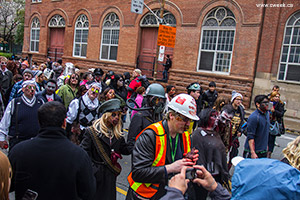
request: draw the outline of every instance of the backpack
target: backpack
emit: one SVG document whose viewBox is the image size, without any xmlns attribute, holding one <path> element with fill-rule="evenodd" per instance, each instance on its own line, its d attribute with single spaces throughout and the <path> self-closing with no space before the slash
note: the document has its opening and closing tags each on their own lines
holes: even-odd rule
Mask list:
<svg viewBox="0 0 300 200">
<path fill-rule="evenodd" d="M 144 74 L 143 76 L 139 76 L 138 80 L 141 82 L 141 86 L 143 86 L 146 90 L 150 84 L 150 83 L 146 76 Z"/>
</svg>

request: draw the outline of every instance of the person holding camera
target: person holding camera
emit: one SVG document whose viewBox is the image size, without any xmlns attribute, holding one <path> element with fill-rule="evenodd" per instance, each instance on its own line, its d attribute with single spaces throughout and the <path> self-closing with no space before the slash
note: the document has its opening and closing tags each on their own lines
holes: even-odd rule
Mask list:
<svg viewBox="0 0 300 200">
<path fill-rule="evenodd" d="M 229 200 L 231 197 L 230 193 L 224 188 L 222 187 L 220 183 L 217 183 L 213 177 L 203 166 L 199 165 L 195 165 L 193 168 L 196 170 L 195 173 L 195 178 L 191 180 L 187 179 L 186 175 L 187 171 L 190 168 L 184 167 L 182 168 L 180 173 L 171 178 L 169 182 L 168 187 L 166 187 L 167 192 L 166 195 L 161 198 L 161 200 L 166 200 L 170 199 L 177 200 L 184 200 L 184 195 L 187 190 L 188 186 L 188 183 L 191 181 L 199 186 L 201 186 L 206 189 L 209 193 L 211 200 Z"/>
<path fill-rule="evenodd" d="M 174 97 L 168 105 L 168 112 L 166 115 L 166 119 L 152 124 L 142 131 L 136 138 L 134 149 L 133 148 L 132 170 L 128 177 L 128 181 L 130 186 L 126 198 L 127 200 L 132 199 L 149 199 L 153 200 L 160 199 L 166 192 L 165 187 L 169 178 L 175 174 L 180 172 L 184 166 L 194 166 L 198 158 L 198 153 L 197 149 L 192 155 L 187 156 L 187 152 L 191 152 L 191 145 L 190 134 L 187 130 L 190 124 L 191 120 L 200 120 L 196 114 L 196 104 L 195 100 L 192 96 L 185 94 L 181 94 Z"/>
</svg>

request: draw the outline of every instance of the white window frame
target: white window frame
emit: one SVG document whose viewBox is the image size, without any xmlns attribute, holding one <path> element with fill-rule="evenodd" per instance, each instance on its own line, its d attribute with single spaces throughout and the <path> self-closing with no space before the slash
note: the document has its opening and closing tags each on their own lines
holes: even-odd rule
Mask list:
<svg viewBox="0 0 300 200">
<path fill-rule="evenodd" d="M 300 11 L 299 11 L 290 16 L 286 23 L 285 27 L 284 32 L 282 43 L 281 51 L 279 61 L 277 76 L 277 80 L 281 82 L 287 82 L 291 83 L 300 84 L 300 81 L 288 80 L 286 79 L 289 65 L 297 65 L 299 68 L 300 71 L 300 61 L 299 63 L 293 62 L 289 62 L 289 59 L 291 51 L 291 47 L 299 47 L 300 49 L 300 44 L 292 44 L 292 37 L 294 33 L 296 27 L 300 29 L 300 25 L 295 25 L 299 20 L 300 22 Z M 285 44 L 284 41 L 285 41 L 287 28 L 292 28 L 291 33 L 288 44 Z M 284 47 L 287 47 L 288 49 L 286 61 L 282 61 L 283 51 Z M 279 79 L 280 74 L 281 70 L 280 71 L 281 65 L 285 65 L 283 79 Z M 288 25 L 288 24 L 291 19 L 292 18 L 296 16 L 294 15 L 299 15 L 297 19 L 293 22 L 293 25 Z M 297 34 L 297 39 L 300 37 L 300 33 L 298 36 Z"/>
<path fill-rule="evenodd" d="M 75 49 L 77 44 L 82 45 L 86 45 L 87 47 L 88 43 L 88 34 L 87 37 L 87 42 L 82 42 L 82 33 L 81 35 L 80 42 L 76 42 L 76 32 L 77 30 L 82 32 L 87 30 L 89 33 L 89 22 L 88 17 L 84 14 L 82 14 L 78 16 L 76 20 L 74 31 L 74 35 L 73 50 L 73 57 L 75 57 L 86 58 L 86 54 L 85 56 L 82 56 L 82 48 L 79 49 L 79 55 L 75 55 Z M 76 27 L 80 25 L 78 24 L 81 23 L 85 24 L 87 21 L 88 25 L 84 27 Z M 86 21 L 80 21 L 81 19 L 81 17 L 85 17 Z M 87 49 L 85 50 L 87 51 Z M 85 53 L 87 54 L 87 52 Z"/>
<path fill-rule="evenodd" d="M 39 46 L 40 30 L 40 22 L 38 18 L 36 16 L 32 21 L 31 25 L 30 36 L 30 52 L 39 52 Z M 32 36 L 34 34 L 35 34 L 35 38 L 33 41 Z M 38 43 L 38 49 L 34 48 L 36 47 L 36 43 Z M 32 46 L 32 42 L 34 42 L 33 48 Z M 36 39 L 37 37 L 38 36 L 38 39 Z M 38 31 L 38 35 L 37 34 Z"/>
<path fill-rule="evenodd" d="M 107 14 L 103 23 L 102 30 L 101 41 L 100 50 L 100 54 L 99 59 L 102 60 L 107 61 L 111 61 L 115 62 L 117 61 L 118 51 L 119 38 L 120 32 L 120 20 L 117 14 L 112 12 L 112 13 Z M 111 39 L 113 30 L 114 31 L 119 31 L 118 36 L 118 44 L 111 44 Z M 104 31 L 110 31 L 109 44 L 103 44 L 103 41 Z M 115 60 L 110 58 L 111 47 L 117 47 L 117 55 Z M 108 59 L 102 58 L 101 59 L 102 54 L 103 46 L 108 46 Z M 112 25 L 115 22 L 119 22 L 119 26 L 117 28 L 115 25 L 115 27 L 111 25 L 110 27 L 105 26 L 105 23 L 109 21 Z M 114 14 L 116 17 L 117 18 L 113 21 L 110 20 L 109 17 Z"/>
<path fill-rule="evenodd" d="M 65 20 L 61 15 L 55 14 L 57 15 L 51 16 L 53 17 L 49 20 L 48 27 L 55 28 L 65 27 Z"/>
<path fill-rule="evenodd" d="M 201 29 L 202 29 L 201 32 L 200 42 L 198 54 L 197 68 L 196 70 L 200 72 L 211 73 L 221 74 L 226 75 L 230 75 L 232 62 L 233 52 L 235 41 L 236 31 L 236 27 L 234 26 L 205 26 L 203 25 Z M 218 44 L 219 34 L 220 31 L 234 31 L 233 41 L 232 46 L 232 50 L 230 51 L 218 50 L 217 48 Z M 210 50 L 202 49 L 203 32 L 205 31 L 217 31 L 216 39 L 215 50 Z M 217 54 L 219 53 L 230 54 L 230 56 L 228 72 L 218 71 L 216 70 Z M 213 52 L 214 54 L 213 59 L 213 63 L 212 70 L 206 70 L 200 69 L 201 53 L 202 52 Z M 204 24 L 208 18 L 209 14 L 211 14 L 211 12 L 214 12 L 219 9 L 225 7 L 218 7 L 208 13 L 203 23 Z M 234 16 L 230 18 L 232 18 L 235 20 Z"/>
</svg>

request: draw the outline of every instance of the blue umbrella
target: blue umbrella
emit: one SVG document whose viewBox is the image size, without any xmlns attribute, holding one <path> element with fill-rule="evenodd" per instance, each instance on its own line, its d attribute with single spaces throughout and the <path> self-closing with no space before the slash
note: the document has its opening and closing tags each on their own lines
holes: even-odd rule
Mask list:
<svg viewBox="0 0 300 200">
<path fill-rule="evenodd" d="M 277 160 L 262 158 L 264 159 L 246 159 L 241 161 L 235 168 L 234 174 L 232 180 L 232 199 L 241 200 L 245 199 L 250 200 L 254 199 L 257 200 L 261 199 L 266 200 L 272 199 L 277 200 L 286 200 L 284 199 L 300 200 L 300 171 L 293 167 Z"/>
</svg>

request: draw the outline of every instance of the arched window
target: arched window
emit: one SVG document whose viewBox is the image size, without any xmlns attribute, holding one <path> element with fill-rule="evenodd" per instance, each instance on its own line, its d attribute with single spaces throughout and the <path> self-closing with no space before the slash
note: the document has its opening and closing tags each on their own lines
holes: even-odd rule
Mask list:
<svg viewBox="0 0 300 200">
<path fill-rule="evenodd" d="M 75 25 L 75 32 L 74 43 L 73 56 L 76 57 L 86 57 L 87 49 L 88 36 L 89 26 L 89 21 L 86 15 L 82 14 L 77 19 Z"/>
<path fill-rule="evenodd" d="M 103 60 L 109 60 L 116 61 L 117 59 L 118 44 L 119 38 L 120 21 L 118 16 L 114 13 L 110 13 L 105 17 L 102 30 L 102 38 L 101 42 L 100 59 Z"/>
<path fill-rule="evenodd" d="M 38 18 L 36 17 L 35 17 L 32 22 L 31 27 L 30 45 L 30 51 L 33 52 L 38 52 L 39 50 L 39 45 L 40 29 L 40 22 Z"/>
<path fill-rule="evenodd" d="M 198 70 L 202 70 L 222 73 L 229 74 L 230 70 L 234 42 L 235 34 L 235 29 L 236 23 L 234 14 L 228 9 L 224 7 L 217 7 L 208 13 L 204 21 L 202 28 L 202 32 L 201 37 L 199 54 L 198 63 Z"/>
<path fill-rule="evenodd" d="M 286 24 L 281 53 L 281 58 L 279 68 L 278 76 L 278 80 L 300 82 L 300 11 L 298 11 L 290 17 Z"/>
<path fill-rule="evenodd" d="M 159 27 L 159 22 L 157 18 L 150 12 L 148 12 L 142 19 L 140 25 L 140 27 Z M 164 10 L 163 19 L 163 25 L 167 25 L 171 26 L 176 27 L 176 19 L 172 13 L 168 11 Z M 160 16 L 160 11 L 161 10 L 157 9 L 153 11 L 157 16 Z"/>
<path fill-rule="evenodd" d="M 65 20 L 62 16 L 57 14 L 58 15 L 55 15 L 50 19 L 49 24 L 48 26 L 51 27 L 56 27 L 54 28 L 59 27 L 65 27 Z"/>
</svg>

